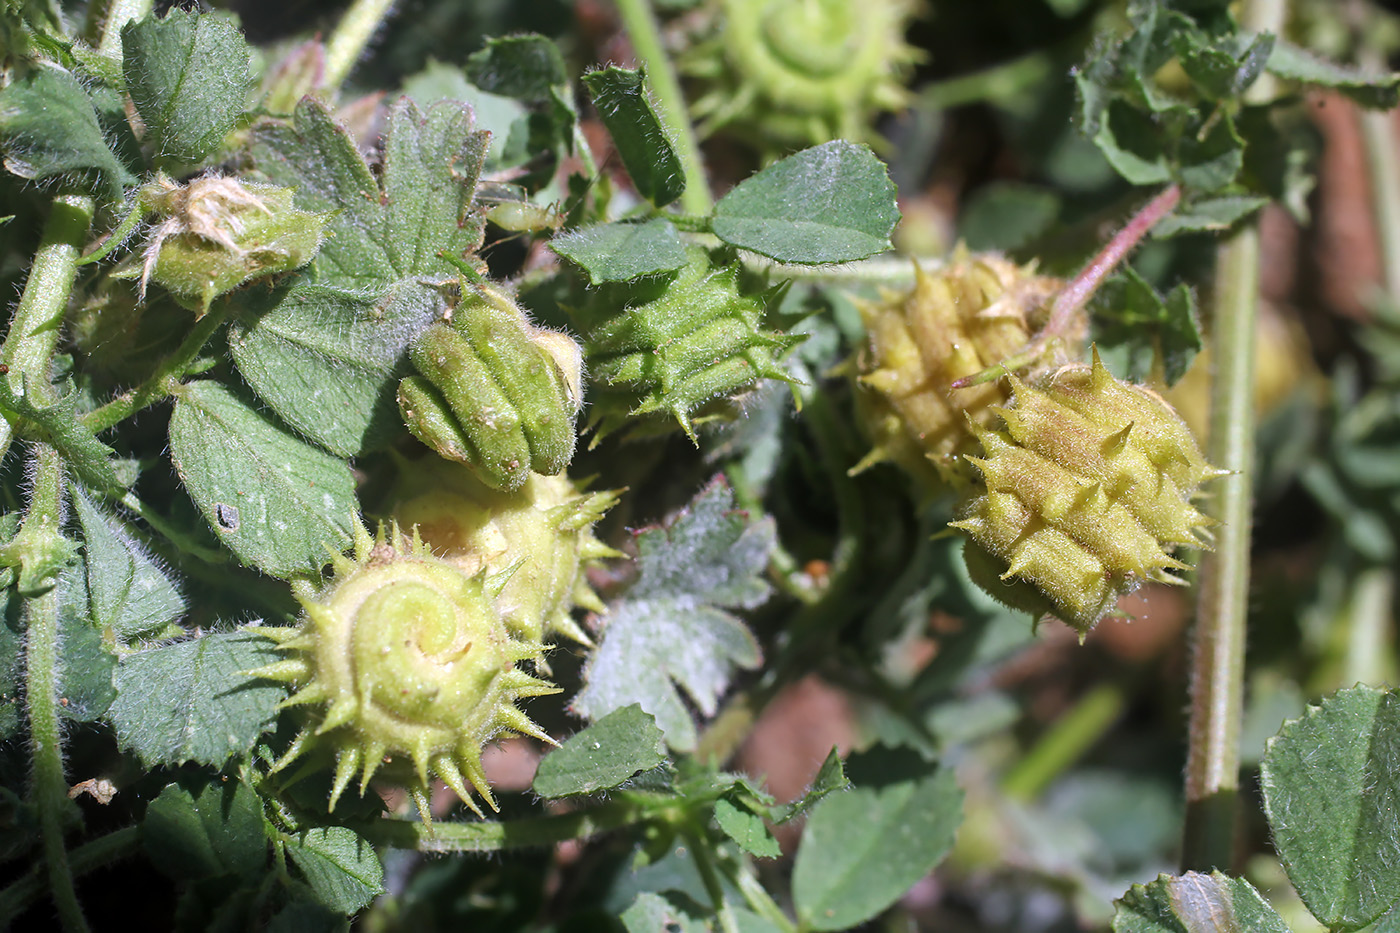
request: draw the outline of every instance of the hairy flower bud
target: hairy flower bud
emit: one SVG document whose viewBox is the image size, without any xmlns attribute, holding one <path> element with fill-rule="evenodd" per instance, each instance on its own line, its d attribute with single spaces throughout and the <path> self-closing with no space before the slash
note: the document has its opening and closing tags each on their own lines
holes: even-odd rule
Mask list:
<svg viewBox="0 0 1400 933">
<path fill-rule="evenodd" d="M 330 214 L 302 211 L 293 206 L 293 189 L 245 182 L 231 177 L 205 176 L 179 186 L 163 175 L 139 194 L 143 207 L 162 219 L 151 232 L 138 266 L 131 264 L 113 273 L 119 277 L 140 278 L 142 294 L 151 279 L 202 315 L 216 297 L 255 279 L 296 269 L 310 261 L 318 252 Z"/>
<path fill-rule="evenodd" d="M 1175 545 L 1207 546 L 1209 520 L 1189 502 L 1202 482 L 1223 474 L 1206 463 L 1186 425 L 1160 397 L 1148 389 L 1119 381 L 1106 370 L 1095 352 L 1093 366 L 1067 365 L 1035 388 L 1012 377 L 1012 405 L 998 410 L 1004 429 L 977 429 L 985 455 L 967 458 L 982 474 L 986 491 L 971 502 L 962 520 L 951 524 L 971 536 L 964 553 L 972 577 L 990 594 L 1017 608 L 1059 616 L 1083 634 L 1113 608 L 1118 598 L 1145 582 L 1182 583 L 1171 571 L 1186 567 L 1168 553 Z"/>
<path fill-rule="evenodd" d="M 292 684 L 296 690 L 282 706 L 318 708 L 272 770 L 277 771 L 301 757 L 324 751 L 336 758 L 330 809 L 358 772 L 362 789 L 379 772 L 410 787 L 425 814 L 429 777 L 436 774 L 476 811 L 468 786 L 496 807 L 481 768 L 482 745 L 504 734 L 524 734 L 551 741 L 515 704 L 517 699 L 559 692 L 553 685 L 516 668 L 516 663 L 539 657 L 539 642 L 515 639 L 492 602 L 504 580 L 483 571 L 473 574 L 433 556 L 421 542 L 404 539 L 396 529 L 374 541 L 358 526 L 354 559 L 337 558 L 335 578 L 320 592 L 298 593 L 305 615 L 296 627 L 259 627 L 257 631 L 277 643 L 289 658 L 249 673 Z"/>
<path fill-rule="evenodd" d="M 1047 316 L 1047 301 L 1062 283 L 994 254 L 969 254 L 959 251 L 946 267 L 931 275 L 916 264 L 914 289 L 905 294 L 888 296 L 885 301 L 860 306 L 868 332 L 868 346 L 858 359 L 857 403 L 860 420 L 875 447 L 857 469 L 890 459 L 931 489 L 949 481 L 964 483 L 969 479 L 960 456 L 975 449 L 974 427 L 991 422 L 992 406 L 1006 402 L 1007 391 L 1000 381 L 954 390 L 951 383 L 989 368 L 1023 350 Z"/>
<path fill-rule="evenodd" d="M 404 465 L 389 509 L 400 527 L 414 527 L 435 554 L 469 574 L 500 575 L 506 580 L 493 601 L 513 635 L 525 641 L 540 642 L 552 631 L 586 645 L 592 642 L 570 616 L 575 604 L 600 613 L 604 607 L 584 580 L 583 567 L 590 561 L 621 554 L 599 542 L 591 533 L 592 526 L 616 500 L 616 492 L 581 493 L 566 476 L 549 477 L 533 473 L 519 490 L 509 492 L 491 488 L 459 464 L 430 457 Z"/>
<path fill-rule="evenodd" d="M 562 472 L 572 457 L 575 441 L 573 422 L 581 403 L 582 356 L 576 344 L 565 335 L 533 326 L 508 298 L 484 286 L 454 310 L 450 323 L 432 325 L 414 342 L 409 354 L 418 374 L 402 379 L 397 398 L 404 422 L 417 437 L 443 457 L 469 465 L 489 486 L 517 491 L 533 472 L 553 475 Z"/>
</svg>

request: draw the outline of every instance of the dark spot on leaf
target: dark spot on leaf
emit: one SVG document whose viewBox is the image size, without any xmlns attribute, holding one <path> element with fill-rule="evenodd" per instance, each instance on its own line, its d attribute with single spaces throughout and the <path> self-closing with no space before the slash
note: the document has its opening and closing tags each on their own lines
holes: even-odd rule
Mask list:
<svg viewBox="0 0 1400 933">
<path fill-rule="evenodd" d="M 216 507 L 217 520 L 221 529 L 227 531 L 237 531 L 240 525 L 240 511 L 235 507 L 219 503 Z"/>
</svg>

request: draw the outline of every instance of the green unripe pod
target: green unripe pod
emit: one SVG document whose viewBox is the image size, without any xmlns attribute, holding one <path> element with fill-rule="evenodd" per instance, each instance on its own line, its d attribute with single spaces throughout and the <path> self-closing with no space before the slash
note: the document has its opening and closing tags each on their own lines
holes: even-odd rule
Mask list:
<svg viewBox="0 0 1400 933">
<path fill-rule="evenodd" d="M 968 505 L 963 519 L 951 524 L 971 536 L 964 555 L 972 576 L 987 592 L 1018 609 L 1058 616 L 1084 634 L 1115 605 L 1117 599 L 1147 581 L 1181 584 L 1172 571 L 1186 568 L 1169 553 L 1176 545 L 1208 546 L 1210 520 L 1190 503 L 1202 482 L 1223 474 L 1206 463 L 1189 430 L 1167 403 L 1149 389 L 1121 382 L 1108 373 L 1095 352 L 1093 366 L 1068 365 L 1033 387 L 1012 377 L 1012 405 L 998 411 L 1003 429 L 975 428 L 985 454 L 967 458 L 981 473 L 986 490 Z"/>
<path fill-rule="evenodd" d="M 559 692 L 553 685 L 516 668 L 519 661 L 539 658 L 540 644 L 514 638 L 493 603 L 502 582 L 483 572 L 472 574 L 433 556 L 421 542 L 404 539 L 396 529 L 374 541 L 358 526 L 354 559 L 337 558 L 335 578 L 319 593 L 306 588 L 297 594 L 305 613 L 294 627 L 262 627 L 255 630 L 277 643 L 287 659 L 249 673 L 291 684 L 297 690 L 281 705 L 314 710 L 286 753 L 272 767 L 277 772 L 299 758 L 324 752 L 336 759 L 330 809 L 358 773 L 361 790 L 376 773 L 409 786 L 425 815 L 428 781 L 436 774 L 476 811 L 469 787 L 495 807 L 481 767 L 482 745 L 505 734 L 525 734 L 551 741 L 514 703 L 521 698 Z"/>
<path fill-rule="evenodd" d="M 252 280 L 297 269 L 311 260 L 319 249 L 330 214 L 301 211 L 294 206 L 293 189 L 245 182 L 235 178 L 211 176 L 197 178 L 181 187 L 162 175 L 139 193 L 140 208 L 162 218 L 150 234 L 139 264 L 130 263 L 112 273 L 117 277 L 139 278 L 143 295 L 147 282 L 153 280 L 202 316 L 215 298 Z"/>
<path fill-rule="evenodd" d="M 975 427 L 991 423 L 993 406 L 1006 402 L 1008 390 L 999 381 L 953 390 L 953 382 L 976 374 L 1021 352 L 1048 315 L 1047 302 L 1062 283 L 997 255 L 957 253 L 944 268 L 930 274 L 915 264 L 915 285 L 908 293 L 888 295 L 883 302 L 861 304 L 869 342 L 859 357 L 856 400 L 862 426 L 874 447 L 857 469 L 890 459 L 930 490 L 948 483 L 962 487 L 973 479 L 961 456 L 976 449 Z"/>
<path fill-rule="evenodd" d="M 591 533 L 592 526 L 616 500 L 615 492 L 583 493 L 565 476 L 552 477 L 533 474 L 519 490 L 511 492 L 490 488 L 463 466 L 437 458 L 427 457 L 404 465 L 388 509 L 400 527 L 414 527 L 435 554 L 469 574 L 502 575 L 506 580 L 493 601 L 514 637 L 538 643 L 554 632 L 586 645 L 592 643 L 570 615 L 575 604 L 600 613 L 604 607 L 585 581 L 583 569 L 590 561 L 621 554 L 603 545 Z"/>
<path fill-rule="evenodd" d="M 482 289 L 477 300 L 469 300 L 453 310 L 451 322 L 431 325 L 410 347 L 410 357 L 418 374 L 402 379 L 398 393 L 399 408 L 406 424 L 417 437 L 443 457 L 469 465 L 489 485 L 504 490 L 519 490 L 532 471 L 552 475 L 562 472 L 572 457 L 575 440 L 573 421 L 580 404 L 581 352 L 568 336 L 534 327 L 508 299 L 492 290 Z"/>
</svg>

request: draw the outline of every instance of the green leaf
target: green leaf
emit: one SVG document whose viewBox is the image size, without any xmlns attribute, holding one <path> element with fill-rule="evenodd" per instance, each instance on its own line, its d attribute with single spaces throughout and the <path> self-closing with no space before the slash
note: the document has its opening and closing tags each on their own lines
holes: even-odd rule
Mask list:
<svg viewBox="0 0 1400 933">
<path fill-rule="evenodd" d="M 217 150 L 241 114 L 252 79 L 249 69 L 249 50 L 234 16 L 221 13 L 195 14 L 173 8 L 163 19 L 151 14 L 140 21 L 127 23 L 122 30 L 122 70 L 127 90 L 148 131 L 159 157 L 194 163 Z"/>
<path fill-rule="evenodd" d="M 1178 877 L 1164 875 L 1147 885 L 1136 884 L 1117 903 L 1112 929 L 1116 933 L 1289 933 L 1289 928 L 1273 909 L 1247 881 L 1228 877 L 1218 872 L 1208 874 L 1190 872 Z"/>
<path fill-rule="evenodd" d="M 411 371 L 406 350 L 413 337 L 439 317 L 440 293 L 409 279 L 393 283 L 379 301 L 368 300 L 362 291 L 316 285 L 302 285 L 271 295 L 275 303 L 267 309 L 245 304 L 245 316 L 230 326 L 228 345 L 239 370 L 252 388 L 292 427 L 338 456 L 351 457 L 387 444 L 402 435 L 403 427 L 394 398 L 398 380 Z"/>
<path fill-rule="evenodd" d="M 105 512 L 80 489 L 74 488 L 73 501 L 83 534 L 89 610 L 96 626 L 110 634 L 118 644 L 125 645 L 158 631 L 184 614 L 186 603 L 179 589 L 135 538 L 129 526 L 119 518 Z"/>
<path fill-rule="evenodd" d="M 749 854 L 762 858 L 775 858 L 781 855 L 781 848 L 776 839 L 767 827 L 762 817 L 725 799 L 721 799 L 715 802 L 714 813 L 716 823 L 723 832 Z"/>
<path fill-rule="evenodd" d="M 88 172 L 94 173 L 108 199 L 120 199 L 122 186 L 136 180 L 108 146 L 89 95 L 73 75 L 54 66 L 36 66 L 27 74 L 0 90 L 0 145 L 6 170 L 20 177 L 37 180 Z"/>
<path fill-rule="evenodd" d="M 89 621 L 82 596 L 81 569 L 75 568 L 67 572 L 63 585 L 66 598 L 70 588 L 77 591 L 78 599 L 64 598 L 61 602 L 59 625 L 62 662 L 59 668 L 56 689 L 59 714 L 72 721 L 88 722 L 98 720 L 109 710 L 116 696 L 113 676 L 117 661 L 100 634 Z"/>
<path fill-rule="evenodd" d="M 611 135 L 620 157 L 639 194 L 658 207 L 664 207 L 678 199 L 685 190 L 685 179 L 679 157 L 647 94 L 645 71 L 609 67 L 586 74 L 582 80 L 591 93 L 600 117 Z"/>
<path fill-rule="evenodd" d="M 1058 216 L 1062 205 L 1061 195 L 1050 189 L 1015 182 L 994 182 L 974 191 L 959 214 L 959 235 L 970 250 L 1016 250 L 1048 231 Z"/>
<path fill-rule="evenodd" d="M 675 227 L 662 217 L 638 224 L 621 222 L 584 227 L 551 239 L 550 246 L 556 253 L 578 264 L 588 273 L 591 283 L 620 282 L 640 277 L 678 270 L 687 263 L 687 253 Z"/>
<path fill-rule="evenodd" d="M 7 378 L 0 378 L 0 412 L 26 420 L 30 431 L 59 450 L 69 466 L 85 484 L 92 488 L 108 492 L 119 492 L 124 488 L 112 465 L 113 449 L 99 441 L 93 433 L 81 423 L 76 414 L 78 394 L 71 384 L 60 398 L 47 404 L 36 405 L 31 389 L 27 384 L 25 390 L 17 392 Z"/>
<path fill-rule="evenodd" d="M 1370 74 L 1320 59 L 1309 52 L 1285 41 L 1277 41 L 1268 58 L 1267 69 L 1279 77 L 1307 84 L 1334 89 L 1350 97 L 1362 106 L 1375 109 L 1390 109 L 1400 103 L 1400 73 Z"/>
<path fill-rule="evenodd" d="M 769 812 L 768 816 L 771 821 L 781 824 L 809 812 L 815 805 L 832 792 L 846 789 L 851 785 L 845 775 L 842 759 L 837 748 L 833 747 L 820 768 L 810 787 L 802 797 L 788 804 L 775 806 Z"/>
<path fill-rule="evenodd" d="M 143 848 L 157 869 L 176 881 L 189 881 L 229 874 L 251 879 L 260 874 L 268 860 L 268 841 L 265 834 L 261 803 L 256 793 L 240 780 L 224 779 L 206 784 L 196 796 L 177 784 L 167 785 L 149 806 L 140 825 Z"/>
<path fill-rule="evenodd" d="M 1216 232 L 1228 230 L 1269 203 L 1269 198 L 1256 196 L 1228 195 L 1197 200 L 1176 211 L 1157 224 L 1151 232 L 1154 237 L 1165 238 L 1185 233 Z"/>
<path fill-rule="evenodd" d="M 338 211 L 327 226 L 328 237 L 312 265 L 321 283 L 350 287 L 379 288 L 404 277 L 453 276 L 455 268 L 436 254 L 464 257 L 481 243 L 483 223 L 473 210 L 473 196 L 486 146 L 486 134 L 473 129 L 470 109 L 461 103 L 438 102 L 423 115 L 412 101 L 403 97 L 389 110 L 384 145 L 384 165 L 378 181 L 343 128 L 322 103 L 307 97 L 297 106 L 291 125 L 269 121 L 256 126 L 249 154 L 255 168 L 272 182 L 297 188 L 296 204 L 306 211 Z"/>
<path fill-rule="evenodd" d="M 793 870 L 793 894 L 800 921 L 810 929 L 828 931 L 847 929 L 872 918 L 896 901 L 947 854 L 961 818 L 962 795 L 951 769 L 935 767 L 913 751 L 878 748 L 847 762 L 855 788 L 827 798 L 816 807 L 806 825 Z"/>
<path fill-rule="evenodd" d="M 1203 191 L 1218 191 L 1232 184 L 1243 165 L 1244 143 L 1236 131 L 1233 120 L 1228 116 L 1221 116 L 1213 125 L 1204 138 L 1186 134 L 1181 141 L 1178 153 L 1179 168 L 1177 173 L 1183 185 Z"/>
<path fill-rule="evenodd" d="M 120 661 L 115 678 L 117 697 L 108 714 L 122 746 L 135 752 L 148 766 L 180 764 L 188 760 L 218 768 L 233 756 L 247 752 L 274 720 L 277 703 L 285 696 L 285 689 L 275 683 L 246 676 L 246 672 L 282 659 L 270 641 L 248 632 L 211 634 L 129 655 Z"/>
<path fill-rule="evenodd" d="M 593 793 L 618 786 L 640 772 L 651 770 L 666 761 L 664 736 L 651 715 L 643 711 L 639 705 L 633 704 L 613 711 L 575 735 L 541 761 L 533 783 L 533 791 L 546 799 Z"/>
<path fill-rule="evenodd" d="M 1213 44 L 1208 36 L 1196 31 L 1182 32 L 1172 35 L 1172 46 L 1176 50 L 1183 70 L 1202 94 L 1213 101 L 1237 97 L 1256 80 L 1264 68 L 1273 49 L 1276 39 L 1273 35 L 1263 34 L 1244 44 L 1239 36 L 1223 48 L 1221 44 Z"/>
<path fill-rule="evenodd" d="M 489 92 L 529 102 L 549 101 L 554 90 L 568 84 L 568 72 L 562 56 L 554 42 L 543 36 L 532 34 L 489 39 L 483 48 L 469 56 L 466 67 L 467 76 L 474 85 Z"/>
<path fill-rule="evenodd" d="M 287 853 L 322 903 L 345 914 L 353 914 L 368 905 L 383 889 L 383 869 L 373 846 L 346 827 L 326 827 L 309 830 L 294 837 L 283 837 Z"/>
<path fill-rule="evenodd" d="M 889 236 L 899 218 L 894 188 L 885 167 L 868 147 L 839 139 L 800 152 L 774 164 L 740 183 L 716 205 L 712 232 L 726 242 L 782 262 L 810 264 L 856 261 L 889 249 Z"/>
<path fill-rule="evenodd" d="M 23 652 L 23 631 L 20 608 L 23 602 L 12 588 L 7 587 L 0 591 L 0 741 L 6 741 L 18 735 L 25 718 L 22 694 L 24 675 Z"/>
<path fill-rule="evenodd" d="M 656 893 L 645 892 L 638 894 L 634 902 L 619 917 L 628 933 L 656 933 L 662 931 L 671 933 L 710 933 L 710 927 L 691 910 L 687 909 Z"/>
<path fill-rule="evenodd" d="M 485 91 L 469 82 L 461 68 L 431 59 L 423 70 L 405 81 L 402 92 L 413 99 L 422 110 L 440 101 L 461 101 L 470 104 L 477 127 L 492 133 L 487 149 L 487 165 L 500 163 L 512 127 L 518 122 L 526 119 L 528 113 L 522 103 L 511 97 Z"/>
<path fill-rule="evenodd" d="M 1329 928 L 1356 929 L 1376 920 L 1400 898 L 1400 695 L 1359 685 L 1336 693 L 1285 726 L 1269 743 L 1261 768 L 1261 784 L 1275 848 L 1294 886 L 1313 915 Z"/>
<path fill-rule="evenodd" d="M 601 642 L 585 669 L 585 687 L 574 697 L 573 710 L 594 721 L 614 710 L 635 703 L 655 717 L 672 749 L 693 750 L 697 739 L 694 722 L 676 687 L 681 687 L 703 715 L 712 716 L 735 668 L 754 669 L 762 662 L 758 643 L 742 621 L 724 609 L 754 607 L 766 600 L 770 587 L 760 578 L 776 540 L 772 519 L 753 520 L 733 507 L 733 493 L 719 480 L 710 484 L 667 526 L 643 530 L 636 535 L 640 571 L 637 581 L 607 615 Z"/>
<path fill-rule="evenodd" d="M 1095 339 L 1107 346 L 1126 346 L 1129 351 L 1129 363 L 1125 378 L 1147 378 L 1155 355 L 1160 354 L 1166 379 L 1170 386 L 1182 377 L 1203 345 L 1194 293 L 1185 283 L 1178 284 L 1165 299 L 1130 265 L 1125 265 L 1118 276 L 1109 282 L 1096 303 Z"/>
<path fill-rule="evenodd" d="M 224 386 L 206 379 L 181 387 L 169 424 L 171 458 L 190 495 L 218 536 L 244 563 L 277 577 L 287 577 L 300 573 L 319 573 L 331 554 L 342 551 L 350 545 L 350 526 L 357 512 L 353 476 L 347 463 L 299 440 Z"/>
</svg>

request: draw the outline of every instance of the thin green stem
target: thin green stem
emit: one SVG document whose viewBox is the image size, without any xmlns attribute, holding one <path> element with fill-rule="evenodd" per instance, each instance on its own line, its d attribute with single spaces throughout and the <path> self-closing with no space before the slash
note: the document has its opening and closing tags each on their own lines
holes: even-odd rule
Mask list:
<svg viewBox="0 0 1400 933">
<path fill-rule="evenodd" d="M 646 817 L 649 810 L 630 794 L 590 808 L 564 814 L 507 821 L 490 821 L 459 823 L 436 821 L 430 827 L 420 822 L 385 819 L 357 825 L 356 831 L 375 844 L 434 853 L 472 852 L 479 853 L 531 849 L 571 840 L 581 840 L 638 822 Z"/>
<path fill-rule="evenodd" d="M 1209 460 L 1231 473 L 1215 481 L 1208 511 L 1219 523 L 1214 550 L 1202 557 L 1193 650 L 1189 733 L 1185 788 L 1187 805 L 1183 867 L 1197 870 L 1230 869 L 1233 854 L 1243 695 L 1250 543 L 1255 414 L 1253 408 L 1254 339 L 1259 272 L 1259 236 L 1256 228 L 1248 225 L 1219 247 L 1212 356 L 1217 365 L 1213 376 Z"/>
<path fill-rule="evenodd" d="M 173 394 L 197 357 L 212 336 L 225 321 L 228 313 L 226 304 L 220 304 L 197 322 L 180 346 L 140 385 L 125 392 L 82 417 L 83 424 L 96 433 L 110 428 L 139 411 Z"/>
<path fill-rule="evenodd" d="M 709 215 L 714 205 L 693 125 L 688 116 L 676 72 L 662 45 L 658 25 L 648 0 L 617 0 L 618 10 L 637 57 L 645 68 L 660 111 L 659 118 L 673 131 L 686 181 L 686 188 L 680 199 L 681 207 L 690 214 Z"/>
<path fill-rule="evenodd" d="M 1394 596 L 1394 575 L 1391 569 L 1384 567 L 1369 567 L 1358 574 L 1352 585 L 1350 599 L 1346 609 L 1346 650 L 1342 681 L 1344 685 L 1359 683 L 1380 684 L 1392 679 L 1394 668 L 1390 640 L 1392 623 L 1391 612 Z"/>
<path fill-rule="evenodd" d="M 918 104 L 944 109 L 987 100 L 997 101 L 1014 99 L 1028 88 L 1040 85 L 1052 78 L 1053 60 L 1045 50 L 1036 51 L 980 71 L 933 82 L 918 91 Z"/>
<path fill-rule="evenodd" d="M 1086 693 L 1070 711 L 1060 718 L 1015 766 L 1007 772 L 1002 781 L 1002 789 L 1008 798 L 1023 801 L 1033 801 L 1058 777 L 1105 735 L 1122 714 L 1125 703 L 1122 689 L 1117 684 L 1103 683 Z"/>
<path fill-rule="evenodd" d="M 59 590 L 53 585 L 44 593 L 26 599 L 26 689 L 32 753 L 31 798 L 39 813 L 42 844 L 50 888 L 65 931 L 85 931 L 89 928 L 79 905 L 63 839 L 64 817 L 74 806 L 67 796 L 57 698 Z M 33 493 L 25 521 L 26 532 L 35 527 L 55 530 L 61 525 L 62 463 L 57 451 L 47 445 L 36 445 Z"/>
<path fill-rule="evenodd" d="M 107 8 L 103 26 L 103 34 L 98 46 L 98 53 L 109 59 L 121 60 L 123 51 L 121 32 L 123 27 L 130 21 L 144 18 L 151 13 L 155 0 L 111 0 Z"/>
<path fill-rule="evenodd" d="M 340 20 L 326 45 L 321 87 L 328 90 L 336 90 L 346 80 L 377 30 L 390 13 L 394 0 L 356 0 Z"/>
<path fill-rule="evenodd" d="M 798 927 L 785 913 L 759 881 L 749 871 L 738 872 L 736 883 L 753 911 L 761 916 L 783 933 L 797 933 Z"/>
<path fill-rule="evenodd" d="M 709 896 L 718 921 L 721 933 L 739 933 L 737 922 L 732 909 L 724 894 L 724 890 L 709 847 L 698 832 L 687 832 L 682 836 L 690 846 L 693 861 Z"/>
<path fill-rule="evenodd" d="M 1400 148 L 1396 144 L 1393 116 L 1390 112 L 1366 110 L 1361 115 L 1362 137 L 1371 184 L 1376 228 L 1381 252 L 1383 285 L 1391 302 L 1400 302 Z"/>
<path fill-rule="evenodd" d="M 68 853 L 69 868 L 76 878 L 131 856 L 139 851 L 141 840 L 140 828 L 134 826 L 118 830 L 81 845 Z M 25 875 L 0 891 L 0 929 L 9 929 L 15 920 L 44 895 L 48 888 L 45 878 L 45 864 L 34 864 Z"/>
<path fill-rule="evenodd" d="M 1186 812 L 1182 857 L 1183 868 L 1196 870 L 1231 869 L 1235 850 L 1250 567 L 1255 418 L 1253 402 L 1260 250 L 1259 230 L 1252 222 L 1225 240 L 1218 249 L 1211 348 L 1214 365 L 1208 458 L 1230 473 L 1216 480 L 1207 512 L 1219 522 L 1214 550 L 1201 558 L 1191 669 L 1188 751 L 1185 779 Z M 1244 0 L 1239 17 L 1246 30 L 1281 34 L 1287 16 L 1286 0 Z M 1270 101 L 1275 90 L 1272 80 L 1259 80 L 1245 96 L 1252 102 Z"/>
<path fill-rule="evenodd" d="M 5 374 L 16 394 L 50 392 L 48 381 L 50 363 L 59 338 L 64 314 L 76 272 L 78 259 L 94 212 L 94 201 L 86 195 L 66 193 L 54 199 L 22 296 L 14 314 L 4 346 L 0 350 L 0 363 L 6 367 Z"/>
</svg>

